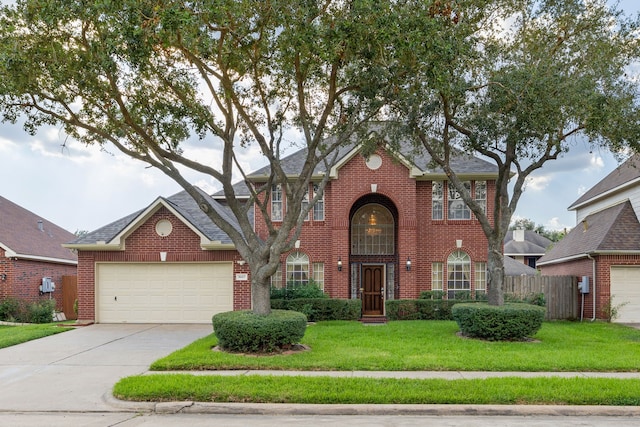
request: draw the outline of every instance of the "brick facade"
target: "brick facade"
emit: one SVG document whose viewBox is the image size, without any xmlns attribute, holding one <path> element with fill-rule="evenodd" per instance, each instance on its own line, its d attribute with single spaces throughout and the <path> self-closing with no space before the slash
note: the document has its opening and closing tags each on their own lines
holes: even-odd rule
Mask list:
<svg viewBox="0 0 640 427">
<path fill-rule="evenodd" d="M 351 265 L 365 263 L 394 264 L 393 298 L 418 298 L 420 291 L 431 290 L 432 263 L 437 262 L 444 264 L 446 278 L 447 257 L 456 250 L 462 250 L 471 257 L 471 286 L 473 290 L 475 279 L 475 262 L 487 262 L 488 245 L 487 240 L 478 222 L 472 214 L 469 220 L 441 220 L 432 220 L 432 181 L 423 181 L 412 178 L 406 165 L 391 157 L 383 149 L 376 152 L 381 158 L 383 163 L 377 170 L 370 169 L 361 155 L 356 155 L 339 169 L 337 179 L 329 181 L 325 189 L 325 220 L 321 221 L 308 220 L 302 228 L 299 251 L 308 255 L 310 265 L 314 262 L 325 262 L 325 291 L 334 298 L 354 298 L 352 290 L 354 286 Z M 356 209 L 370 203 L 383 205 L 391 211 L 395 219 L 396 251 L 392 256 L 351 255 L 350 246 L 351 219 Z M 256 210 L 256 231 L 265 236 L 268 231 Z M 487 181 L 487 200 L 492 200 L 495 189 L 495 181 Z M 339 258 L 343 264 L 342 271 L 338 271 L 337 265 Z M 410 270 L 406 270 L 406 262 L 410 258 L 412 266 Z M 282 256 L 282 269 L 288 254 Z M 489 217 L 492 208 L 488 203 Z"/>
<path fill-rule="evenodd" d="M 78 316 L 79 321 L 93 321 L 95 317 L 95 284 L 96 276 L 95 267 L 98 262 L 126 262 L 137 263 L 160 262 L 160 252 L 167 252 L 166 262 L 216 262 L 233 261 L 234 269 L 234 275 L 238 273 L 248 273 L 248 266 L 236 263 L 241 259 L 236 251 L 230 250 L 214 251 L 201 249 L 199 236 L 180 220 L 165 208 L 161 208 L 125 238 L 125 251 L 79 251 L 78 258 L 78 297 L 79 301 Z M 241 281 L 234 284 L 234 293 L 233 304 L 235 310 L 250 308 L 250 281 Z M 170 236 L 160 237 L 155 230 L 155 224 L 162 219 L 168 219 L 174 228 Z"/>
<path fill-rule="evenodd" d="M 62 310 L 62 276 L 71 276 L 76 275 L 76 266 L 43 261 L 28 260 L 17 258 L 7 258 L 4 250 L 0 248 L 0 274 L 7 276 L 4 280 L 0 279 L 0 300 L 9 297 L 31 302 L 35 302 L 46 299 L 56 299 L 56 309 Z M 55 291 L 51 293 L 41 293 L 39 288 L 42 283 L 42 277 L 50 277 L 56 285 Z"/>
</svg>

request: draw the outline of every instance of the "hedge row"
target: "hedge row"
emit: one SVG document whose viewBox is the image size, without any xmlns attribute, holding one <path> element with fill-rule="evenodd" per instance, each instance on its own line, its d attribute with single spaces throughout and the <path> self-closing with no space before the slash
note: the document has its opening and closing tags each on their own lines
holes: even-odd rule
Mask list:
<svg viewBox="0 0 640 427">
<path fill-rule="evenodd" d="M 298 311 L 305 314 L 310 322 L 333 320 L 356 320 L 360 318 L 361 312 L 361 300 L 356 300 L 317 298 L 300 298 L 296 299 L 271 299 L 271 309 Z"/>
<path fill-rule="evenodd" d="M 404 299 L 403 299 L 401 300 L 386 300 L 386 315 L 389 320 L 453 320 L 451 309 L 453 305 L 461 302 L 457 300 Z"/>
</svg>

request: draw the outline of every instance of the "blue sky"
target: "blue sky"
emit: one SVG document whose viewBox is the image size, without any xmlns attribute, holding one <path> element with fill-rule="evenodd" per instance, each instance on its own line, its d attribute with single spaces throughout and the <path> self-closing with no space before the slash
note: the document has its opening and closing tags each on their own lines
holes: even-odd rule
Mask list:
<svg viewBox="0 0 640 427">
<path fill-rule="evenodd" d="M 68 140 L 63 132 L 56 129 L 43 130 L 33 137 L 24 132 L 19 125 L 0 124 L 0 180 L 2 184 L 0 195 L 72 232 L 79 230 L 94 230 L 132 212 L 145 207 L 159 196 L 168 196 L 180 191 L 180 187 L 162 173 L 115 152 L 102 151 L 97 147 L 86 147 L 73 140 Z M 570 152 L 560 159 L 549 162 L 539 171 L 533 175 L 520 201 L 515 216 L 527 218 L 550 229 L 571 228 L 575 223 L 575 215 L 566 208 L 583 193 L 614 169 L 619 163 L 606 151 L 590 151 L 589 145 L 576 139 Z M 197 146 L 189 148 L 199 159 L 216 163 L 219 158 L 216 151 Z M 255 152 L 249 151 L 242 158 L 243 165 L 248 171 L 264 166 Z M 216 182 L 193 173 L 189 178 L 207 191 L 217 190 Z M 618 3 L 628 13 L 635 14 L 640 11 L 640 0 L 623 0 Z M 0 0 L 0 3 L 7 4 L 8 0 Z"/>
</svg>

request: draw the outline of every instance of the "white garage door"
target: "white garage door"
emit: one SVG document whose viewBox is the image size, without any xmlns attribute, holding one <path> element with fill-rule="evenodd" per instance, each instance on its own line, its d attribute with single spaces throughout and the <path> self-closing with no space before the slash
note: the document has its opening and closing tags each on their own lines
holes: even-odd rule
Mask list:
<svg viewBox="0 0 640 427">
<path fill-rule="evenodd" d="M 618 307 L 618 317 L 613 321 L 621 323 L 640 323 L 640 267 L 620 267 L 612 266 L 610 278 L 611 282 L 612 307 Z"/>
<path fill-rule="evenodd" d="M 103 323 L 209 323 L 213 314 L 233 310 L 233 263 L 98 263 L 96 267 L 96 321 Z"/>
</svg>

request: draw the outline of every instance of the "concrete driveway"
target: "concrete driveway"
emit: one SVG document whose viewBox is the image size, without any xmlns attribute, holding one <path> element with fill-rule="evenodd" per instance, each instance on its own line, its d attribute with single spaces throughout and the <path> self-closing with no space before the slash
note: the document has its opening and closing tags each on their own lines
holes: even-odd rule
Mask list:
<svg viewBox="0 0 640 427">
<path fill-rule="evenodd" d="M 89 412 L 118 411 L 104 401 L 104 397 L 121 377 L 144 373 L 152 362 L 212 332 L 211 324 L 184 325 L 99 324 L 84 327 L 0 350 L 0 412 L 57 411 L 78 411 Z"/>
</svg>

